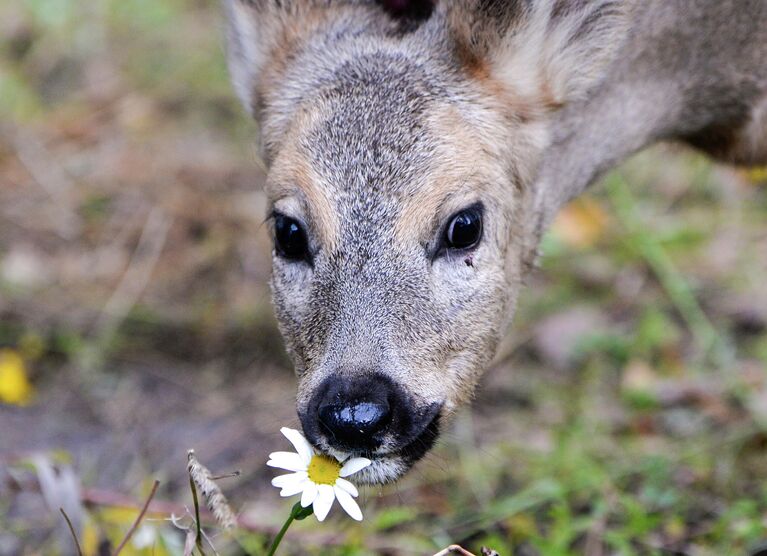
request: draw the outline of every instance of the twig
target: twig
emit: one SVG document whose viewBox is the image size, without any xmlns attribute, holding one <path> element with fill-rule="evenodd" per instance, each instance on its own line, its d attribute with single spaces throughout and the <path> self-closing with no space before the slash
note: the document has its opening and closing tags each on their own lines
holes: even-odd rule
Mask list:
<svg viewBox="0 0 767 556">
<path fill-rule="evenodd" d="M 196 536 L 192 529 L 186 529 L 186 533 L 184 546 L 183 551 L 183 556 L 192 556 L 196 542 L 195 540 Z"/>
<path fill-rule="evenodd" d="M 113 556 L 118 556 L 121 551 L 125 546 L 135 532 L 146 513 L 152 500 L 156 493 L 160 483 L 158 480 L 155 480 L 152 489 L 135 521 L 115 551 Z"/>
<path fill-rule="evenodd" d="M 198 497 L 195 483 L 190 474 L 189 480 L 190 486 L 192 492 L 195 515 L 195 543 L 200 553 L 204 556 L 204 551 L 202 543 L 202 532 Z"/>
<path fill-rule="evenodd" d="M 88 354 L 90 357 L 81 362 L 83 367 L 92 368 L 99 365 L 104 350 L 115 334 L 121 324 L 138 301 L 148 282 L 163 249 L 171 221 L 161 207 L 154 207 L 147 218 L 137 245 L 127 268 L 115 290 L 105 304 L 97 321 L 94 326 L 96 333 L 95 350 Z"/>
<path fill-rule="evenodd" d="M 116 289 L 103 308 L 100 324 L 105 325 L 114 320 L 121 321 L 135 304 L 147 283 L 164 245 L 167 232 L 170 226 L 170 220 L 161 207 L 155 205 L 150 212 L 143 228 L 138 242 L 128 267 Z"/>
<path fill-rule="evenodd" d="M 86 507 L 109 507 L 138 509 L 140 506 L 134 498 L 121 493 L 102 489 L 84 488 L 81 493 L 81 499 Z M 247 514 L 242 514 L 237 517 L 237 527 L 242 530 L 265 535 L 274 535 L 279 529 L 278 527 L 264 524 L 262 520 Z M 311 545 L 327 545 L 339 543 L 339 533 L 325 533 L 306 531 L 298 531 L 297 534 L 302 542 Z M 188 510 L 185 505 L 164 500 L 153 500 L 148 508 L 147 513 L 168 515 L 179 514 L 189 514 Z M 367 545 L 372 550 L 389 548 L 389 544 L 382 538 L 371 534 L 367 539 Z M 26 490 L 39 490 L 38 482 L 21 482 L 14 480 L 15 488 Z M 200 516 L 203 522 L 215 522 L 215 517 L 204 508 L 200 508 Z"/>
<path fill-rule="evenodd" d="M 13 142 L 17 158 L 31 177 L 49 196 L 53 209 L 61 217 L 56 227 L 56 233 L 64 239 L 72 239 L 80 234 L 83 225 L 82 220 L 73 208 L 70 198 L 74 187 L 72 180 L 60 167 L 55 164 L 55 157 L 47 150 L 43 144 L 26 133 L 16 132 L 13 136 Z"/>
<path fill-rule="evenodd" d="M 85 488 L 82 493 L 82 500 L 86 505 L 112 507 L 137 507 L 136 501 L 130 497 L 116 492 L 99 489 Z M 265 534 L 272 534 L 277 531 L 277 527 L 266 525 L 250 518 L 246 514 L 238 517 L 238 527 L 247 531 Z M 154 514 L 183 514 L 185 510 L 184 505 L 163 500 L 157 500 L 152 503 L 149 511 Z M 203 522 L 215 522 L 215 517 L 208 511 L 201 507 L 200 516 Z"/>
<path fill-rule="evenodd" d="M 214 481 L 223 479 L 228 478 L 235 478 L 240 476 L 242 472 L 240 471 L 242 470 L 236 470 L 232 472 L 219 475 L 211 476 L 210 479 Z"/>
<path fill-rule="evenodd" d="M 90 488 L 84 488 L 82 494 L 82 500 L 87 506 L 130 508 L 138 509 L 140 507 L 134 498 L 117 492 L 102 489 Z M 149 511 L 154 514 L 160 514 L 183 513 L 183 505 L 163 500 L 155 500 L 151 505 Z"/>
<path fill-rule="evenodd" d="M 451 545 L 433 556 L 447 556 L 451 555 L 468 556 L 476 556 L 470 552 L 458 545 Z"/>
<path fill-rule="evenodd" d="M 203 538 L 208 544 L 208 545 L 213 552 L 214 556 L 220 556 L 215 547 L 211 539 L 208 535 L 204 530 L 200 530 Z"/>
<path fill-rule="evenodd" d="M 63 508 L 59 508 L 59 509 L 65 520 L 67 524 L 76 547 L 78 556 L 83 556 L 82 550 L 78 540 L 76 532 L 70 519 Z"/>
</svg>

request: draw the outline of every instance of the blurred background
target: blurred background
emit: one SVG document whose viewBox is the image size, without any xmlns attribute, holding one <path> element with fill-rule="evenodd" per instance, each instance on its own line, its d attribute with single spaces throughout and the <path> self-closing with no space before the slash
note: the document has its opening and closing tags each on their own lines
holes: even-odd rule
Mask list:
<svg viewBox="0 0 767 556">
<path fill-rule="evenodd" d="M 155 479 L 162 481 L 151 512 L 122 554 L 181 554 L 191 506 L 185 454 L 190 447 L 216 475 L 241 469 L 241 476 L 218 481 L 246 526 L 235 535 L 221 534 L 213 523 L 204 523 L 219 554 L 260 553 L 292 505 L 269 486 L 268 452 L 288 447 L 278 427 L 298 424 L 293 408 L 294 378 L 275 325 L 268 292 L 270 245 L 263 222 L 266 211 L 255 144 L 256 130 L 236 102 L 226 79 L 220 11 L 213 0 L 25 0 L 0 4 L 0 554 L 73 554 L 74 546 L 58 507 L 70 515 L 86 554 L 109 554 L 128 530 Z M 285 554 L 430 554 L 455 541 L 476 552 L 483 543 L 506 555 L 761 554 L 767 530 L 767 169 L 739 170 L 714 165 L 691 151 L 665 146 L 641 154 L 565 210 L 544 242 L 541 268 L 531 276 L 516 321 L 469 410 L 461 414 L 433 453 L 399 484 L 363 491 L 360 500 L 366 520 L 358 526 L 335 509 L 325 525 L 309 518 L 290 531 Z"/>
</svg>

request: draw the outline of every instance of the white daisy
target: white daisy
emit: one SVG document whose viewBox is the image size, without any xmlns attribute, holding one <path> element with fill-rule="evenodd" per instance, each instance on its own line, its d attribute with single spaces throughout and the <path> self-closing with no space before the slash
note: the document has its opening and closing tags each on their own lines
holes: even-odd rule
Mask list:
<svg viewBox="0 0 767 556">
<path fill-rule="evenodd" d="M 331 456 L 316 453 L 311 445 L 299 431 L 284 427 L 280 431 L 293 445 L 298 453 L 288 452 L 275 452 L 270 455 L 268 466 L 284 469 L 293 472 L 288 474 L 279 476 L 272 480 L 272 485 L 281 489 L 280 496 L 287 497 L 301 493 L 301 506 L 306 508 L 312 505 L 314 513 L 319 521 L 323 522 L 336 498 L 344 510 L 355 520 L 361 521 L 363 517 L 360 509 L 353 497 L 358 497 L 358 489 L 344 477 L 351 476 L 372 463 L 369 459 L 358 457 L 348 458 L 342 462 Z"/>
</svg>

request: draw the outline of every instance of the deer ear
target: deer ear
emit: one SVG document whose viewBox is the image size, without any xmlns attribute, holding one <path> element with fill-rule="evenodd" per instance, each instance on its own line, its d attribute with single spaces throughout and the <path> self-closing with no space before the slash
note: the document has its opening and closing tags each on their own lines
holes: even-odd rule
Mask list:
<svg viewBox="0 0 767 556">
<path fill-rule="evenodd" d="M 490 71 L 517 95 L 543 108 L 557 108 L 580 97 L 603 77 L 607 66 L 615 57 L 626 36 L 627 18 L 626 0 L 532 0 L 526 3 L 508 2 L 516 6 L 512 17 L 506 17 L 504 29 L 486 54 L 490 61 Z M 495 0 L 480 0 L 491 3 Z"/>
<path fill-rule="evenodd" d="M 279 17 L 268 1 L 262 0 L 224 0 L 227 31 L 227 59 L 230 75 L 235 91 L 246 109 L 251 114 L 255 113 L 257 87 L 265 63 L 268 58 L 273 42 L 276 23 L 274 19 Z"/>
</svg>

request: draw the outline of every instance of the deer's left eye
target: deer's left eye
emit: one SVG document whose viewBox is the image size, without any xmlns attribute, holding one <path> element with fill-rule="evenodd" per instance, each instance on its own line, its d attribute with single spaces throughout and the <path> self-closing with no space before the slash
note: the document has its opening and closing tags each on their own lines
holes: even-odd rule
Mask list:
<svg viewBox="0 0 767 556">
<path fill-rule="evenodd" d="M 303 228 L 298 221 L 286 216 L 277 213 L 274 217 L 274 236 L 275 250 L 278 256 L 290 260 L 309 260 L 307 236 Z"/>
<path fill-rule="evenodd" d="M 445 231 L 444 244 L 449 249 L 468 249 L 477 245 L 481 239 L 482 233 L 482 212 L 480 207 L 471 207 L 456 214 L 452 217 Z"/>
</svg>

